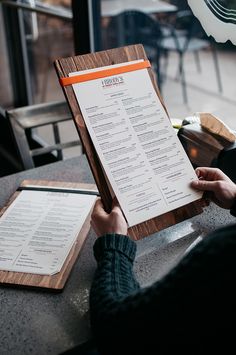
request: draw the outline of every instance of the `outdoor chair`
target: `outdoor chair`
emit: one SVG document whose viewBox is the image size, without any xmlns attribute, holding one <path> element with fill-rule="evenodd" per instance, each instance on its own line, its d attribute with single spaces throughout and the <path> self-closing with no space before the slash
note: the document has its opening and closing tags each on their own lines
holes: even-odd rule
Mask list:
<svg viewBox="0 0 236 355">
<path fill-rule="evenodd" d="M 79 139 L 62 142 L 60 135 L 59 127 L 60 123 L 67 121 L 72 121 L 72 117 L 68 105 L 66 101 L 57 101 L 46 103 L 17 108 L 6 111 L 6 117 L 8 118 L 13 137 L 14 137 L 21 164 L 24 170 L 27 169 L 57 161 L 63 159 L 63 150 L 67 148 L 78 146 L 80 154 L 82 154 L 82 150 L 81 143 Z M 37 131 L 34 135 L 36 129 L 43 126 L 47 127 L 47 132 L 51 127 L 54 142 L 50 143 L 51 144 L 45 142 L 37 136 Z"/>
<path fill-rule="evenodd" d="M 190 8 L 188 4 L 188 1 L 186 0 L 170 0 L 169 2 L 174 5 L 178 8 L 178 11 L 189 10 L 190 10 Z"/>
<path fill-rule="evenodd" d="M 135 10 L 127 10 L 115 16 L 111 19 L 107 29 L 107 42 L 108 48 L 112 48 L 119 47 L 126 45 L 136 44 L 141 43 L 144 47 L 147 55 L 156 73 L 159 89 L 161 89 L 161 85 L 162 81 L 160 67 L 160 60 L 163 53 L 161 46 L 163 34 L 159 23 L 153 18 L 147 14 L 143 12 Z"/>
<path fill-rule="evenodd" d="M 187 103 L 188 102 L 186 82 L 185 77 L 184 62 L 184 58 L 187 53 L 191 52 L 194 54 L 194 58 L 196 62 L 198 71 L 201 71 L 200 61 L 200 57 L 199 53 L 203 50 L 208 50 L 212 53 L 215 69 L 219 92 L 222 92 L 222 85 L 218 61 L 217 51 L 216 50 L 214 41 L 211 37 L 207 37 L 200 23 L 192 13 L 192 12 L 188 10 L 183 10 L 185 11 L 180 11 L 176 14 L 176 18 L 174 23 L 165 27 L 165 36 L 163 39 L 161 44 L 162 50 L 164 50 L 166 54 L 166 70 L 167 72 L 168 60 L 168 53 L 172 51 L 178 53 L 178 74 L 180 78 L 182 86 L 183 96 L 184 102 Z"/>
</svg>

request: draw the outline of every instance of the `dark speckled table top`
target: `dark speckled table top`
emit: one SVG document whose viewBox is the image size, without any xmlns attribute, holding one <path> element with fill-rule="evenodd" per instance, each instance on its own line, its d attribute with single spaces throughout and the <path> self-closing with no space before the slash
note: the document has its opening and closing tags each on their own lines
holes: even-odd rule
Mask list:
<svg viewBox="0 0 236 355">
<path fill-rule="evenodd" d="M 43 355 L 49 354 L 57 355 L 88 339 L 90 334 L 89 321 L 88 298 L 91 281 L 96 266 L 92 252 L 92 248 L 95 238 L 94 234 L 91 230 L 80 255 L 71 273 L 64 290 L 60 293 L 45 291 L 0 286 L 0 327 L 1 331 L 0 342 L 0 354 L 17 355 L 26 354 Z M 192 218 L 137 242 L 138 250 L 135 266 L 136 275 L 141 284 L 146 285 L 151 283 L 164 275 L 169 269 L 175 265 L 185 252 L 197 239 L 202 238 L 215 228 L 234 222 L 233 218 L 228 212 L 210 204 L 201 215 Z M 79 157 L 66 160 L 1 178 L 0 207 L 2 207 L 24 179 L 39 179 L 91 183 L 95 183 L 85 156 Z"/>
</svg>

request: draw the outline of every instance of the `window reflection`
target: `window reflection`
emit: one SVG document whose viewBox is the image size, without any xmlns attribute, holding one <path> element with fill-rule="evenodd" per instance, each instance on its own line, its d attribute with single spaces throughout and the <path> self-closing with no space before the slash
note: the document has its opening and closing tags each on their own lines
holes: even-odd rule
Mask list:
<svg viewBox="0 0 236 355">
<path fill-rule="evenodd" d="M 29 11 L 24 11 L 25 17 L 25 30 L 26 34 L 28 55 L 31 76 L 31 82 L 33 93 L 33 99 L 34 103 L 38 103 L 64 99 L 62 91 L 58 84 L 58 82 L 53 63 L 56 58 L 70 56 L 74 54 L 73 40 L 72 23 L 69 21 L 58 18 L 36 13 L 29 13 Z M 42 1 L 37 1 L 37 5 L 43 4 L 64 9 L 70 9 L 71 4 L 71 0 L 46 0 Z"/>
</svg>

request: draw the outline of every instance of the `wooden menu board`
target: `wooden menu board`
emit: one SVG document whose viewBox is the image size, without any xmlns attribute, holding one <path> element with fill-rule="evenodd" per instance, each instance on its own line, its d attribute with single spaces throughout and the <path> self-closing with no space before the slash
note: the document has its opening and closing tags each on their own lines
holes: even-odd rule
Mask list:
<svg viewBox="0 0 236 355">
<path fill-rule="evenodd" d="M 53 291 L 62 291 L 69 276 L 73 266 L 77 259 L 87 236 L 90 228 L 90 213 L 86 219 L 66 259 L 60 272 L 53 275 L 44 275 L 34 274 L 0 270 L 0 285 L 12 285 L 20 287 L 26 287 L 46 289 Z M 19 189 L 23 186 L 33 185 L 36 186 L 47 186 L 57 188 L 80 189 L 87 189 L 93 191 L 97 191 L 96 186 L 91 184 L 82 184 L 66 182 L 49 181 L 39 180 L 24 180 L 21 185 Z M 11 197 L 7 204 L 2 208 L 0 212 L 0 216 L 2 215 L 14 200 L 21 192 L 17 190 Z"/>
<path fill-rule="evenodd" d="M 68 77 L 70 73 L 78 71 L 111 65 L 137 60 L 141 59 L 148 60 L 145 51 L 141 44 L 137 44 L 98 52 L 94 53 L 59 59 L 54 62 L 59 79 Z M 77 100 L 71 85 L 67 86 L 63 86 L 63 90 L 71 110 L 73 119 L 84 148 L 86 154 L 94 177 L 104 205 L 107 211 L 111 210 L 112 197 L 109 186 L 99 159 L 88 132 Z M 199 200 L 189 204 L 129 228 L 128 233 L 133 240 L 138 240 L 193 216 L 202 213 L 203 200 Z M 155 80 L 155 76 L 151 68 L 147 68 L 155 90 L 166 112 L 167 111 L 159 91 L 157 84 Z"/>
</svg>

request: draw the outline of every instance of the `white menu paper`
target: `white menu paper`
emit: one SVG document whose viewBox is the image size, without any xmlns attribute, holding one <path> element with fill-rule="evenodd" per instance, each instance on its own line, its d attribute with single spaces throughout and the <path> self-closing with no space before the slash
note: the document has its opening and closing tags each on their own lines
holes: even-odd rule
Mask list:
<svg viewBox="0 0 236 355">
<path fill-rule="evenodd" d="M 199 199 L 202 195 L 190 187 L 190 182 L 197 178 L 193 168 L 178 138 L 151 82 L 147 69 L 143 69 L 98 79 L 91 80 L 72 85 L 88 130 L 103 167 L 126 218 L 130 227 L 132 226 Z M 108 66 L 96 69 L 72 73 L 70 76 L 83 74 L 109 68 Z M 112 66 L 113 67 L 135 63 L 135 61 Z"/>
<path fill-rule="evenodd" d="M 52 275 L 60 271 L 67 256 L 95 201 L 96 196 L 85 194 L 54 192 L 36 191 L 21 191 L 21 192 L 1 217 L 0 220 L 0 270 L 12 271 L 46 275 Z"/>
</svg>

